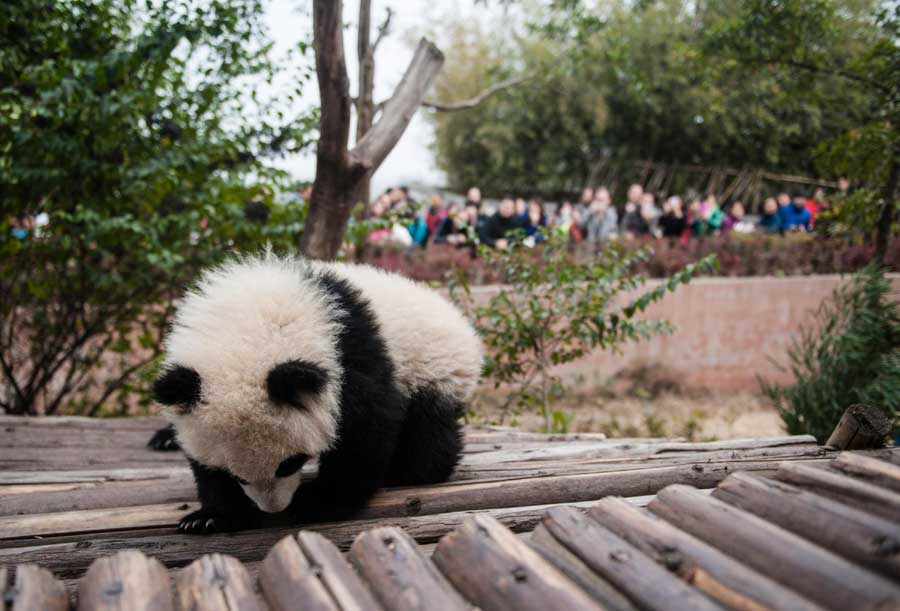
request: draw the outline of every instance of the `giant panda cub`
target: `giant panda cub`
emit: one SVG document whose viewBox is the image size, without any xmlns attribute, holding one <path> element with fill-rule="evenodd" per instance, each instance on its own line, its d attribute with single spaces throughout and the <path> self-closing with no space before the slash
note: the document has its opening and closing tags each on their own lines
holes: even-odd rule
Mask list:
<svg viewBox="0 0 900 611">
<path fill-rule="evenodd" d="M 166 364 L 152 391 L 173 427 L 159 431 L 150 445 L 174 447 L 174 438 L 190 460 L 202 508 L 181 519 L 180 530 L 201 533 L 236 530 L 260 525 L 265 514 L 282 513 L 292 521 L 343 520 L 359 510 L 380 487 L 438 483 L 450 477 L 462 450 L 460 418 L 481 374 L 482 350 L 477 335 L 458 310 L 439 295 L 404 278 L 366 266 L 316 262 L 266 255 L 234 261 L 205 273 L 179 307 L 166 342 Z M 319 469 L 315 478 L 301 484 L 301 466 L 315 456 Z"/>
</svg>

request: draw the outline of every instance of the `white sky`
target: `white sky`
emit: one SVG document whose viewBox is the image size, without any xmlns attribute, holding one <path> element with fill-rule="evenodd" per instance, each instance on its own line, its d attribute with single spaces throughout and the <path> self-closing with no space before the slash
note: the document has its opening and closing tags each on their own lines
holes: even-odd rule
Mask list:
<svg viewBox="0 0 900 611">
<path fill-rule="evenodd" d="M 378 25 L 382 22 L 388 5 L 394 10 L 390 36 L 383 40 L 376 53 L 375 82 L 374 98 L 377 102 L 388 98 L 401 77 L 412 55 L 415 42 L 428 30 L 428 24 L 439 24 L 441 19 L 449 17 L 479 20 L 489 17 L 497 9 L 487 10 L 483 5 L 475 6 L 472 0 L 372 0 L 373 39 Z M 433 129 L 421 111 L 415 116 L 400 140 L 373 178 L 373 192 L 377 193 L 388 186 L 419 182 L 442 187 L 445 181 L 443 174 L 436 166 L 431 148 L 434 138 Z M 311 40 L 310 34 L 312 26 L 311 2 L 302 0 L 272 0 L 266 10 L 266 23 L 275 46 L 273 56 L 278 57 L 302 39 Z M 351 86 L 351 94 L 356 95 L 357 64 L 356 59 L 356 25 L 359 7 L 358 0 L 346 0 L 344 4 L 345 37 L 344 46 Z M 279 162 L 279 166 L 289 171 L 297 179 L 312 180 L 315 173 L 315 154 L 312 148 L 307 154 L 289 157 Z M 304 91 L 303 102 L 311 106 L 317 104 L 318 92 L 314 77 Z"/>
</svg>

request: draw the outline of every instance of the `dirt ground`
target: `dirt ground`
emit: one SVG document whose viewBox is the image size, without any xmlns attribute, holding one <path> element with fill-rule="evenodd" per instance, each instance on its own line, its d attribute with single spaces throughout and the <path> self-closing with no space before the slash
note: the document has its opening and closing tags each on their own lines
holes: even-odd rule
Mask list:
<svg viewBox="0 0 900 611">
<path fill-rule="evenodd" d="M 615 378 L 604 380 L 569 379 L 566 391 L 557 395 L 553 404 L 554 417 L 552 428 L 554 432 L 601 432 L 613 437 L 682 437 L 693 441 L 785 435 L 784 428 L 777 413 L 761 395 L 745 392 L 717 393 L 701 389 L 683 388 L 673 376 L 658 368 L 641 368 L 624 372 Z M 508 389 L 494 389 L 486 384 L 478 393 L 479 400 L 469 415 L 469 422 L 509 425 L 532 431 L 544 431 L 544 418 L 538 409 L 513 407 L 504 411 L 501 406 L 509 395 Z"/>
</svg>

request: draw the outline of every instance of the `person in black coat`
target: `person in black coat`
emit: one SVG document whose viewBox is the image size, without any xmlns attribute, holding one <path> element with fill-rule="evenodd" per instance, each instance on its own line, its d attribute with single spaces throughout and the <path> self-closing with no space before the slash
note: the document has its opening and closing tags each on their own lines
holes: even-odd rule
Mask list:
<svg viewBox="0 0 900 611">
<path fill-rule="evenodd" d="M 512 197 L 506 196 L 501 201 L 495 214 L 483 226 L 479 236 L 480 241 L 489 246 L 496 248 L 506 248 L 509 244 L 509 234 L 515 230 L 524 229 L 521 220 L 515 213 L 515 203 Z"/>
</svg>

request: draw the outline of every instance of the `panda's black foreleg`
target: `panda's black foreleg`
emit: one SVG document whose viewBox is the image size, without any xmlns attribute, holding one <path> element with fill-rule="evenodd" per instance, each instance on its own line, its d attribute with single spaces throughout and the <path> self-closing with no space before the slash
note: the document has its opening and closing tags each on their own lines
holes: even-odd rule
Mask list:
<svg viewBox="0 0 900 611">
<path fill-rule="evenodd" d="M 194 476 L 201 505 L 200 509 L 187 515 L 180 520 L 178 528 L 183 532 L 195 534 L 207 534 L 215 532 L 227 532 L 258 527 L 264 523 L 264 515 L 246 495 L 235 478 L 226 471 L 207 467 L 189 458 L 190 463 Z"/>
<path fill-rule="evenodd" d="M 349 518 L 356 514 L 384 484 L 399 433 L 406 415 L 406 399 L 391 385 L 377 385 L 364 376 L 355 376 L 351 373 L 342 396 L 342 412 L 337 445 L 319 457 L 319 471 L 315 480 L 301 485 L 294 497 L 289 510 L 293 519 L 302 522 L 336 521 Z"/>
<path fill-rule="evenodd" d="M 176 436 L 175 427 L 171 424 L 156 431 L 147 444 L 151 449 L 161 451 L 172 451 L 180 449 Z"/>
<path fill-rule="evenodd" d="M 405 420 L 397 442 L 385 483 L 389 486 L 407 486 L 431 484 L 447 481 L 461 458 L 464 444 L 462 427 L 459 420 L 464 414 L 465 407 L 462 401 L 454 396 L 432 388 L 423 388 L 416 391 L 410 399 Z"/>
</svg>

